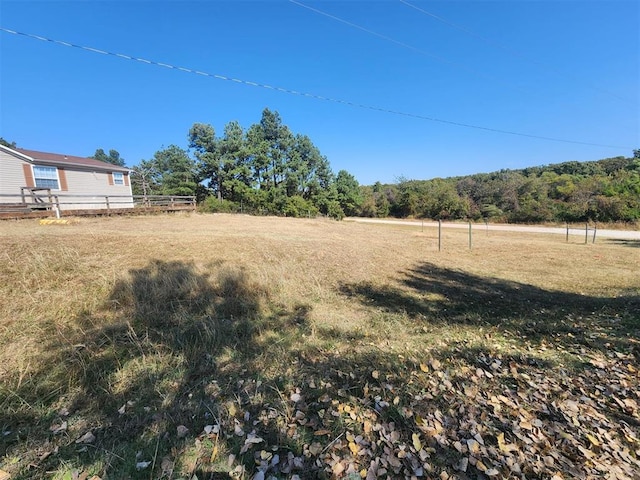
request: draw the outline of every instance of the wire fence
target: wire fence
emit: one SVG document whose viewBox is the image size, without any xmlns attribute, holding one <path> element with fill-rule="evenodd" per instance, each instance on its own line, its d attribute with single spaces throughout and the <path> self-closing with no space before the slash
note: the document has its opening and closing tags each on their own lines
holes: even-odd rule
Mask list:
<svg viewBox="0 0 640 480">
<path fill-rule="evenodd" d="M 450 229 L 462 231 L 466 234 L 468 248 L 473 250 L 476 240 L 480 240 L 492 232 L 507 232 L 520 233 L 528 235 L 537 234 L 555 235 L 568 243 L 594 244 L 600 239 L 631 243 L 640 245 L 640 226 L 632 226 L 628 225 L 624 228 L 616 229 L 615 225 L 601 224 L 594 222 L 587 222 L 580 224 L 533 225 L 499 224 L 472 222 L 450 222 L 427 220 L 379 219 L 365 218 L 354 218 L 348 220 L 361 223 L 384 224 L 410 228 L 418 228 L 423 233 L 428 230 L 434 232 L 438 250 L 443 250 L 450 242 L 450 236 L 446 235 L 446 230 Z M 459 236 L 455 235 L 458 239 L 455 243 L 460 246 Z"/>
</svg>

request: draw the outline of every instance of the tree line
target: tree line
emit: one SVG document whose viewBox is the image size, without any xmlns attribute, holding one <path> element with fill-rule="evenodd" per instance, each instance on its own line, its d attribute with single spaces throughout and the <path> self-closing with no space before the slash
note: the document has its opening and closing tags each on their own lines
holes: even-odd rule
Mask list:
<svg viewBox="0 0 640 480">
<path fill-rule="evenodd" d="M 219 137 L 211 125 L 196 122 L 188 132 L 188 146 L 194 154 L 175 145 L 157 151 L 151 159 L 140 161 L 132 170 L 133 193 L 139 195 L 195 195 L 201 208 L 211 212 L 230 212 L 235 211 L 293 216 L 313 216 L 321 214 L 340 219 L 347 216 L 482 220 L 517 223 L 564 222 L 636 222 L 640 220 L 640 149 L 633 151 L 633 157 L 619 157 L 587 162 L 574 161 L 522 169 L 427 180 L 398 179 L 397 183 L 360 186 L 354 176 L 344 170 L 334 174 L 327 159 L 306 135 L 293 133 L 282 121 L 278 113 L 267 108 L 262 113 L 260 121 L 245 129 L 236 121 L 229 122 Z M 97 149 L 93 158 L 124 166 L 125 161 L 116 150 Z M 0 139 L 2 144 L 15 147 L 15 143 Z"/>
<path fill-rule="evenodd" d="M 260 122 L 245 130 L 236 122 L 228 122 L 221 137 L 217 137 L 211 125 L 195 123 L 189 132 L 189 146 L 195 153 L 195 160 L 185 150 L 173 145 L 157 152 L 151 160 L 143 160 L 133 170 L 132 180 L 135 194 L 173 194 L 196 195 L 204 210 L 261 212 L 298 216 L 323 214 L 338 218 L 345 216 L 416 218 L 452 220 L 481 220 L 516 223 L 564 222 L 636 222 L 640 220 L 640 149 L 634 150 L 632 157 L 618 157 L 586 162 L 569 161 L 563 163 L 455 177 L 418 180 L 399 178 L 396 183 L 361 186 L 351 174 L 343 170 L 334 175 L 327 160 L 307 136 L 292 133 L 277 113 L 265 108 Z M 93 157 L 120 165 L 124 164 L 117 151 L 110 150 L 108 155 L 100 148 Z"/>
<path fill-rule="evenodd" d="M 401 177 L 396 184 L 365 186 L 361 187 L 362 200 L 360 204 L 359 215 L 373 217 L 385 217 L 390 216 L 454 220 L 458 219 L 485 220 L 520 223 L 601 221 L 606 222 L 635 222 L 640 220 L 640 150 L 635 150 L 632 158 L 619 157 L 587 162 L 571 162 L 514 170 L 501 170 L 497 172 L 428 180 L 408 180 Z"/>
<path fill-rule="evenodd" d="M 306 135 L 295 134 L 283 123 L 279 114 L 266 108 L 262 113 L 260 121 L 245 129 L 236 121 L 229 122 L 221 135 L 217 135 L 213 126 L 197 122 L 188 131 L 188 145 L 194 154 L 192 159 L 188 151 L 175 145 L 157 151 L 151 159 L 142 161 L 133 168 L 132 179 L 134 194 L 143 195 L 161 194 L 166 195 L 196 195 L 202 208 L 208 211 L 238 211 L 283 214 L 289 216 L 314 216 L 320 213 L 336 218 L 357 214 L 360 196 L 360 187 L 354 176 L 343 170 L 334 174 L 327 159 Z"/>
</svg>

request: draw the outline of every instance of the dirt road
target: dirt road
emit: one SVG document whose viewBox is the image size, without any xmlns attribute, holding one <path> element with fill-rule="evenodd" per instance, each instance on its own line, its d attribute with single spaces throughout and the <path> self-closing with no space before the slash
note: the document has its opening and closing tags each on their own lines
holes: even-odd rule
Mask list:
<svg viewBox="0 0 640 480">
<path fill-rule="evenodd" d="M 525 226 L 521 225 L 489 224 L 474 223 L 471 228 L 475 231 L 506 231 L 530 233 L 536 233 L 559 234 L 566 235 L 567 231 L 566 227 Z M 394 220 L 351 217 L 345 220 L 363 223 L 371 223 L 388 224 L 423 227 L 437 227 L 439 223 L 430 221 L 410 220 Z M 636 240 L 640 241 L 640 231 L 620 230 L 597 229 L 596 238 L 605 238 L 625 240 Z M 446 228 L 469 229 L 468 224 L 462 223 L 446 223 L 443 222 L 441 227 Z M 569 234 L 573 236 L 578 235 L 585 235 L 585 227 L 579 228 L 569 228 Z M 589 241 L 591 242 L 595 228 L 591 225 L 589 228 Z"/>
</svg>

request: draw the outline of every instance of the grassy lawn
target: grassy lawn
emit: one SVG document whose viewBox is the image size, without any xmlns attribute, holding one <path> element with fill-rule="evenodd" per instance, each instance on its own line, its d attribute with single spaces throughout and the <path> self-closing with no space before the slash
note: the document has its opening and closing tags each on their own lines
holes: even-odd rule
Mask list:
<svg viewBox="0 0 640 480">
<path fill-rule="evenodd" d="M 640 459 L 640 253 L 637 243 L 606 241 L 585 245 L 579 236 L 565 244 L 564 236 L 499 232 L 476 234 L 469 251 L 466 231 L 444 231 L 443 249 L 438 253 L 436 229 L 314 220 L 195 214 L 187 215 L 84 219 L 73 225 L 40 225 L 34 220 L 0 222 L 0 471 L 17 478 L 97 479 L 356 478 L 638 478 Z"/>
</svg>

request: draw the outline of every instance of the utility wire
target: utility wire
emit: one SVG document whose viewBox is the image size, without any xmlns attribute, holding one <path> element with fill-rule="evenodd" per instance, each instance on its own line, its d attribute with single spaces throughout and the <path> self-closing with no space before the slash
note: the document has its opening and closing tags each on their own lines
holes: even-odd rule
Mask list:
<svg viewBox="0 0 640 480">
<path fill-rule="evenodd" d="M 571 77 L 564 72 L 549 65 L 531 58 L 524 54 L 514 49 L 488 38 L 465 27 L 449 21 L 433 13 L 415 5 L 405 0 L 399 0 L 399 2 L 446 25 L 450 27 L 482 41 L 495 48 L 503 51 L 515 57 L 519 58 L 539 67 L 550 71 L 554 74 L 561 77 L 570 79 L 574 81 L 576 77 Z M 584 83 L 584 85 L 594 90 L 611 96 L 622 101 L 628 102 L 628 99 L 602 88 Z"/>
<path fill-rule="evenodd" d="M 448 60 L 444 58 L 395 39 L 379 33 L 325 12 L 307 5 L 295 0 L 289 0 L 289 2 L 316 13 L 346 25 L 395 44 L 402 47 L 435 59 L 441 62 L 450 64 L 458 67 L 467 68 L 462 65 Z"/>
<path fill-rule="evenodd" d="M 540 96 L 540 92 L 519 86 L 512 82 L 508 82 L 501 78 L 491 76 L 479 71 L 470 68 L 464 64 L 452 61 L 434 54 L 418 48 L 359 25 L 305 4 L 297 0 L 288 0 L 289 2 L 318 14 L 326 17 L 384 40 L 402 47 L 432 58 L 441 62 L 471 73 L 478 77 L 490 80 L 495 83 L 499 83 L 519 92 L 528 95 L 534 94 Z M 452 27 L 465 32 L 490 44 L 496 45 L 496 43 L 460 26 L 447 21 L 431 13 L 417 7 L 405 1 L 399 0 L 403 3 L 443 22 Z M 522 57 L 526 60 L 530 62 L 549 69 L 554 70 L 553 68 L 526 58 L 521 54 L 510 49 L 507 47 L 499 46 L 497 47 L 508 51 L 513 55 Z M 627 103 L 629 100 L 606 90 L 591 86 L 591 89 L 607 94 Z M 556 75 L 561 76 L 566 76 L 562 71 L 555 70 Z M 575 107 L 578 105 L 570 102 L 570 106 Z"/>
<path fill-rule="evenodd" d="M 313 12 L 331 19 L 338 22 L 389 42 L 397 45 L 401 47 L 432 58 L 442 63 L 450 65 L 473 74 L 473 75 L 506 85 L 523 93 L 531 93 L 526 90 L 513 84 L 507 83 L 500 79 L 470 68 L 464 64 L 452 61 L 445 58 L 395 39 L 341 18 L 310 6 L 295 0 L 289 0 L 289 2 Z"/>
<path fill-rule="evenodd" d="M 0 31 L 10 34 L 30 38 L 41 41 L 78 49 L 90 52 L 157 66 L 221 80 L 233 82 L 254 87 L 258 87 L 298 96 L 345 105 L 352 107 L 440 123 L 479 130 L 542 140 L 567 143 L 621 149 L 632 149 L 629 147 L 578 141 L 516 132 L 441 119 L 424 115 L 410 113 L 328 97 L 250 81 L 201 71 L 123 54 L 75 44 L 68 42 L 49 38 L 33 34 L 8 29 L 0 26 Z"/>
</svg>

